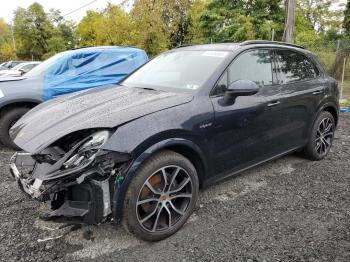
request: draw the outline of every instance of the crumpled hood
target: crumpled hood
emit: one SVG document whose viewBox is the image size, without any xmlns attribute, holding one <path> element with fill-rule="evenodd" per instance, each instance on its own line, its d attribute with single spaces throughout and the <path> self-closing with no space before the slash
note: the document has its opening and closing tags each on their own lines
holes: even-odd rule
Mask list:
<svg viewBox="0 0 350 262">
<path fill-rule="evenodd" d="M 16 145 L 28 152 L 33 153 L 37 153 L 44 149 L 51 144 L 66 135 L 76 131 L 93 128 L 113 128 L 148 114 L 185 103 L 190 102 L 193 97 L 191 94 L 166 92 L 162 91 L 147 90 L 139 88 L 134 88 L 113 85 L 108 87 L 92 89 L 64 96 L 41 104 L 29 112 L 16 123 L 11 130 L 10 134 Z"/>
</svg>

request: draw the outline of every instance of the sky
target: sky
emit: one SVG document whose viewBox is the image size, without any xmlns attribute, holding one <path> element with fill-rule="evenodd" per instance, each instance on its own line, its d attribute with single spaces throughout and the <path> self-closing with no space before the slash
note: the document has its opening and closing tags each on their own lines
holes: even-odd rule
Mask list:
<svg viewBox="0 0 350 262">
<path fill-rule="evenodd" d="M 61 10 L 61 14 L 64 15 L 69 13 L 87 4 L 87 6 L 69 15 L 65 16 L 65 19 L 74 21 L 79 22 L 83 17 L 86 13 L 87 10 L 95 10 L 102 9 L 106 7 L 108 2 L 114 4 L 120 4 L 124 0 L 96 0 L 93 2 L 93 0 L 0 0 L 0 17 L 4 18 L 7 23 L 11 23 L 13 17 L 13 13 L 18 7 L 22 7 L 26 8 L 35 1 L 39 3 L 44 7 L 45 11 L 50 11 L 48 10 L 52 8 Z M 346 3 L 346 0 L 338 0 L 339 3 Z M 336 4 L 335 6 L 332 8 L 336 8 Z M 94 3 L 89 4 L 91 2 Z"/>
<path fill-rule="evenodd" d="M 45 11 L 49 11 L 52 8 L 60 10 L 62 15 L 68 14 L 72 11 L 81 7 L 93 1 L 94 0 L 0 0 L 0 17 L 4 18 L 7 23 L 11 23 L 13 16 L 14 11 L 19 7 L 26 8 L 34 2 L 38 2 L 44 7 Z M 116 4 L 120 4 L 124 0 L 96 0 L 96 1 L 77 11 L 69 15 L 65 16 L 65 19 L 74 21 L 79 22 L 85 15 L 87 10 L 96 10 L 105 8 L 107 5 L 107 3 Z"/>
</svg>

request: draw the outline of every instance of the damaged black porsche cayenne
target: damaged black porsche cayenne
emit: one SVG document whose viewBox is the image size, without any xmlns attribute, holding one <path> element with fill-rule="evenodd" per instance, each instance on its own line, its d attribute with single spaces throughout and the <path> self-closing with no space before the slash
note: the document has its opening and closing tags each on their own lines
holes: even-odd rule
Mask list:
<svg viewBox="0 0 350 262">
<path fill-rule="evenodd" d="M 331 147 L 338 118 L 338 93 L 337 82 L 328 76 L 315 56 L 301 47 L 283 43 L 260 41 L 250 41 L 236 44 L 218 44 L 182 47 L 163 53 L 136 71 L 120 84 L 64 96 L 40 105 L 32 110 L 12 127 L 11 136 L 16 144 L 25 151 L 12 156 L 10 166 L 11 172 L 18 182 L 20 188 L 34 199 L 51 202 L 51 210 L 41 216 L 45 219 L 68 220 L 80 223 L 97 224 L 113 219 L 121 222 L 131 232 L 142 239 L 153 241 L 164 239 L 179 230 L 193 212 L 197 202 L 199 189 L 258 164 L 295 151 L 302 151 L 310 160 L 321 160 L 327 155 Z"/>
</svg>

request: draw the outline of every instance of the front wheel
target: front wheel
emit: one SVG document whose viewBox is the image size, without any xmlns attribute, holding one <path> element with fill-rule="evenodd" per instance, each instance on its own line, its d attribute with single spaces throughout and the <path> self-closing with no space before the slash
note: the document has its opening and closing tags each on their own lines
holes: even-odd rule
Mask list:
<svg viewBox="0 0 350 262">
<path fill-rule="evenodd" d="M 129 186 L 124 203 L 124 212 L 123 223 L 127 230 L 142 239 L 149 241 L 158 241 L 166 238 L 178 231 L 187 220 L 192 213 L 195 207 L 198 198 L 199 184 L 196 170 L 189 160 L 176 152 L 166 150 L 156 154 L 149 159 L 139 168 Z"/>
<path fill-rule="evenodd" d="M 322 111 L 318 116 L 315 122 L 312 130 L 310 136 L 307 146 L 305 148 L 304 152 L 307 157 L 312 160 L 321 160 L 326 157 L 330 150 L 334 137 L 335 127 L 335 123 L 334 118 L 331 113 L 326 111 Z"/>
<path fill-rule="evenodd" d="M 10 128 L 25 114 L 31 109 L 24 107 L 19 107 L 17 108 L 13 108 L 7 111 L 1 115 L 0 122 L 0 142 L 6 146 L 13 149 L 17 150 L 21 149 L 15 145 L 15 144 L 10 137 L 9 132 Z"/>
</svg>

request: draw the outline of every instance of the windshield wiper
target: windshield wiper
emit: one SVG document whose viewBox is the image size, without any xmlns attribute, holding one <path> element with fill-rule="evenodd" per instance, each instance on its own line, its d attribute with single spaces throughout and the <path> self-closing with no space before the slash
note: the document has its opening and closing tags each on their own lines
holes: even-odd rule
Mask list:
<svg viewBox="0 0 350 262">
<path fill-rule="evenodd" d="M 156 89 L 148 87 L 135 87 L 138 88 L 146 90 L 155 91 L 156 91 Z"/>
</svg>

